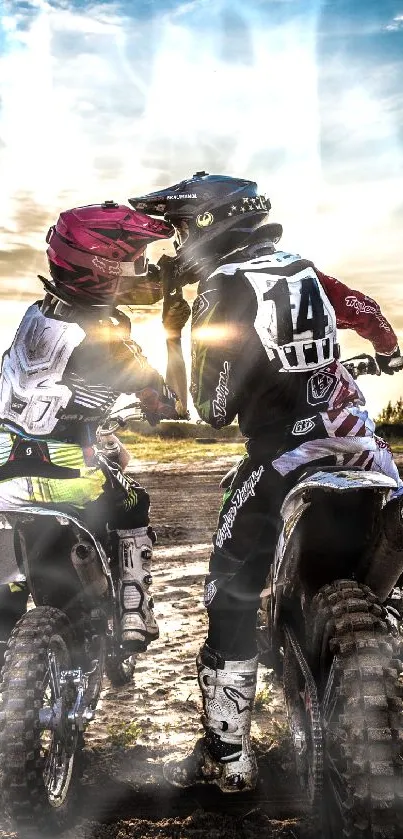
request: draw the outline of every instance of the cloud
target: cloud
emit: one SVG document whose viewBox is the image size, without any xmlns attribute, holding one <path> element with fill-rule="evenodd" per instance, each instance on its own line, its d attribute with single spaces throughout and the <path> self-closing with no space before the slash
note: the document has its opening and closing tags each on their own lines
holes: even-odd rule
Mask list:
<svg viewBox="0 0 403 839">
<path fill-rule="evenodd" d="M 75 201 L 103 200 L 107 184 L 128 194 L 137 182 L 137 189 L 150 188 L 158 178 L 182 176 L 183 170 L 206 165 L 212 168 L 224 166 L 245 174 L 253 156 L 273 144 L 270 135 L 266 136 L 255 109 L 258 100 L 271 105 L 264 108 L 265 126 L 274 109 L 284 111 L 282 134 L 286 136 L 288 103 L 313 73 L 312 60 L 304 48 L 297 49 L 293 65 L 298 61 L 297 91 L 293 94 L 283 34 L 275 26 L 271 32 L 257 32 L 255 22 L 261 11 L 260 3 L 247 14 L 241 5 L 219 2 L 206 16 L 206 3 L 162 4 L 160 20 L 144 15 L 140 22 L 120 12 L 116 4 L 89 6 L 40 2 L 30 5 L 29 12 L 18 3 L 15 19 L 9 18 L 8 49 L 2 61 L 5 78 L 5 96 L 2 110 L 3 160 L 7 174 L 3 194 L 7 202 L 23 185 L 51 209 L 60 206 L 61 193 Z M 306 36 L 300 28 L 285 38 L 302 44 Z M 200 38 L 199 22 L 202 18 L 204 37 Z M 283 82 L 278 82 L 283 67 Z"/>
<path fill-rule="evenodd" d="M 384 27 L 388 31 L 398 31 L 402 29 L 403 29 L 403 14 L 402 14 L 395 16 L 391 22 Z"/>
<path fill-rule="evenodd" d="M 124 202 L 127 197 L 172 183 L 200 169 L 253 178 L 273 202 L 273 220 L 283 221 L 285 245 L 317 260 L 325 270 L 356 272 L 373 261 L 379 274 L 387 269 L 391 286 L 395 289 L 402 266 L 400 227 L 403 106 L 401 92 L 402 54 L 398 52 L 399 32 L 384 31 L 387 24 L 400 16 L 396 2 L 319 3 L 315 0 L 251 0 L 246 4 L 240 0 L 168 0 L 92 3 L 81 0 L 38 0 L 30 3 L 7 3 L 4 33 L 6 44 L 0 67 L 4 80 L 0 120 L 0 161 L 4 172 L 1 215 L 3 246 L 7 251 L 3 268 L 21 277 L 32 246 L 34 264 L 44 248 L 44 234 L 63 208 L 112 198 Z"/>
</svg>

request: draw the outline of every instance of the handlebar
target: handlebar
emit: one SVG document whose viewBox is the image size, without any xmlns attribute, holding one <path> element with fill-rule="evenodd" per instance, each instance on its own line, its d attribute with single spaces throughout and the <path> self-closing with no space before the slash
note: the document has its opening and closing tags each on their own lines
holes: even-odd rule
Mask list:
<svg viewBox="0 0 403 839">
<path fill-rule="evenodd" d="M 100 468 L 104 475 L 107 484 L 111 489 L 119 491 L 129 498 L 132 488 L 140 485 L 130 476 L 123 472 L 130 458 L 128 451 L 115 435 L 116 431 L 124 428 L 128 419 L 137 418 L 142 415 L 139 401 L 137 400 L 117 410 L 113 406 L 106 414 L 103 421 L 97 428 L 96 436 L 98 445 L 93 446 L 95 464 Z"/>
<path fill-rule="evenodd" d="M 354 379 L 361 375 L 381 375 L 381 371 L 375 358 L 368 354 L 364 353 L 342 361 L 340 362 L 348 371 Z M 397 372 L 403 369 L 403 358 L 401 355 L 390 360 L 389 364 L 389 368 L 396 372 Z"/>
<path fill-rule="evenodd" d="M 348 359 L 342 360 L 339 362 L 345 367 L 352 377 L 353 379 L 357 379 L 360 375 L 381 375 L 380 369 L 375 359 L 370 354 L 363 353 Z"/>
<path fill-rule="evenodd" d="M 121 408 L 120 407 L 116 413 L 114 410 L 114 406 L 112 406 L 111 410 L 107 413 L 102 422 L 98 427 L 96 433 L 99 440 L 113 434 L 119 430 L 125 428 L 127 420 L 132 419 L 142 419 L 144 416 L 139 400 L 137 400 Z"/>
</svg>

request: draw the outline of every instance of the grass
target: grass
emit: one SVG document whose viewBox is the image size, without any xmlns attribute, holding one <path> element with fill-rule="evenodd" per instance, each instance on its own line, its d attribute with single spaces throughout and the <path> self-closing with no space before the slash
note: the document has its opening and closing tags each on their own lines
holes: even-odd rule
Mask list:
<svg viewBox="0 0 403 839">
<path fill-rule="evenodd" d="M 131 720 L 128 722 L 120 722 L 109 725 L 107 730 L 111 744 L 117 748 L 126 748 L 135 744 L 138 739 L 141 735 L 142 729 L 135 720 Z"/>
<path fill-rule="evenodd" d="M 217 439 L 215 443 L 197 443 L 194 438 L 171 438 L 136 434 L 130 431 L 124 431 L 118 435 L 127 447 L 132 457 L 141 461 L 150 461 L 160 463 L 187 463 L 199 460 L 206 460 L 221 457 L 231 457 L 235 456 L 242 457 L 245 453 L 245 446 L 243 442 L 234 442 Z M 394 453 L 399 454 L 403 453 L 403 440 L 397 440 L 392 442 L 391 446 Z"/>
<path fill-rule="evenodd" d="M 270 709 L 273 701 L 273 690 L 271 685 L 268 685 L 256 693 L 255 701 L 254 706 L 257 711 L 268 710 Z"/>
<path fill-rule="evenodd" d="M 213 443 L 199 443 L 191 438 L 172 439 L 159 437 L 154 437 L 137 434 L 128 431 L 119 434 L 120 440 L 125 444 L 133 458 L 144 461 L 155 461 L 159 463 L 180 462 L 187 463 L 212 458 L 237 456 L 242 457 L 245 452 L 245 445 L 241 442 L 226 442 L 218 440 Z"/>
</svg>

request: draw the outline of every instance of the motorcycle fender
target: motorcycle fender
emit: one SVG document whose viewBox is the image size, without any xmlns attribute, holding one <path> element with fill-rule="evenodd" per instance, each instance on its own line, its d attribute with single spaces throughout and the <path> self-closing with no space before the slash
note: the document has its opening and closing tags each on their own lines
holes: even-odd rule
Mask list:
<svg viewBox="0 0 403 839">
<path fill-rule="evenodd" d="M 33 505 L 21 506 L 12 509 L 8 507 L 6 511 L 0 511 L 5 512 L 12 523 L 14 518 L 18 519 L 25 515 L 32 519 L 39 516 L 44 516 L 56 518 L 61 526 L 66 525 L 71 525 L 79 532 L 87 534 L 88 539 L 94 546 L 101 564 L 104 573 L 108 582 L 109 595 L 114 603 L 115 597 L 114 586 L 107 556 L 102 545 L 94 533 L 87 529 L 83 522 L 79 520 L 69 513 L 64 512 L 60 514 L 53 509 L 37 507 Z M 30 579 L 30 570 L 28 566 L 27 557 L 24 560 L 24 571 L 29 583 Z"/>
<path fill-rule="evenodd" d="M 310 490 L 319 489 L 331 492 L 342 492 L 365 489 L 383 491 L 385 498 L 397 487 L 395 480 L 380 473 L 366 472 L 362 470 L 342 469 L 330 472 L 324 470 L 320 470 L 296 483 L 284 500 L 281 510 L 283 525 L 277 544 L 274 562 L 274 583 L 275 587 L 291 578 L 294 571 L 295 562 L 297 558 L 292 550 L 292 537 L 296 527 L 303 513 L 310 503 L 309 497 Z"/>
<path fill-rule="evenodd" d="M 283 525 L 277 543 L 274 561 L 274 585 L 277 590 L 280 583 L 284 583 L 289 575 L 287 572 L 292 561 L 291 540 L 296 527 L 306 509 L 310 506 L 310 502 L 304 499 L 302 493 L 293 509 L 289 508 L 289 513 L 285 518 L 283 515 Z"/>
<path fill-rule="evenodd" d="M 312 475 L 298 482 L 290 491 L 287 495 L 282 505 L 281 512 L 283 518 L 286 518 L 290 507 L 293 508 L 298 502 L 298 497 L 303 494 L 312 489 L 321 489 L 325 491 L 343 492 L 356 489 L 383 490 L 385 494 L 398 488 L 394 479 L 381 473 L 371 472 L 365 472 L 364 470 L 344 469 L 337 470 L 339 471 L 329 472 L 320 470 Z"/>
</svg>

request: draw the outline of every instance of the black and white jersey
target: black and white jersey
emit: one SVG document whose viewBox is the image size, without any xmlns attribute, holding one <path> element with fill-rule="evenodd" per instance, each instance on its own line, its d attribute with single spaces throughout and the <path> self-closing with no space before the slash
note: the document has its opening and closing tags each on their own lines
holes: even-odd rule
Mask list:
<svg viewBox="0 0 403 839">
<path fill-rule="evenodd" d="M 40 300 L 28 308 L 19 326 L 12 344 L 3 357 L 0 378 L 0 422 L 26 436 L 90 445 L 95 439 L 95 431 L 104 414 L 113 404 L 121 393 L 135 393 L 146 387 L 154 387 L 159 391 L 162 378 L 148 363 L 137 344 L 131 341 L 125 317 L 119 311 L 116 318 L 97 320 L 94 316 L 68 321 L 42 313 Z"/>
<path fill-rule="evenodd" d="M 292 435 L 327 436 L 329 432 L 323 420 L 325 411 L 333 433 L 338 434 L 337 415 L 348 405 L 364 404 L 364 399 L 352 378 L 339 361 L 336 327 L 351 328 L 382 346 L 392 339 L 379 322 L 379 308 L 374 302 L 358 311 L 347 304 L 352 293 L 346 286 L 316 270 L 313 263 L 296 255 L 274 250 L 271 243 L 253 245 L 239 249 L 205 279 L 200 282 L 192 314 L 192 373 L 191 392 L 200 417 L 217 428 L 232 422 L 237 415 L 243 435 L 253 439 L 270 436 L 270 440 L 283 442 L 288 432 Z"/>
</svg>

